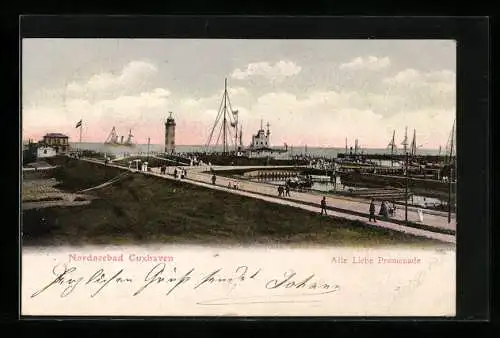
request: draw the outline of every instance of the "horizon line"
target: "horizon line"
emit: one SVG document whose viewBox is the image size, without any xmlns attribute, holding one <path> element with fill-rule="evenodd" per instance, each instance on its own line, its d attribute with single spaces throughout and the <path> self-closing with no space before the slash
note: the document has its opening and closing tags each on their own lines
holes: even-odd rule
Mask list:
<svg viewBox="0 0 500 338">
<path fill-rule="evenodd" d="M 345 146 L 340 147 L 340 146 L 315 145 L 304 144 L 306 145 L 288 145 L 288 148 L 303 148 L 307 147 L 309 148 L 332 149 L 340 149 L 345 150 Z M 176 144 L 176 147 L 180 146 L 183 147 L 208 147 L 203 144 Z M 370 146 L 366 147 L 361 147 L 357 150 L 370 149 L 375 149 L 379 150 L 384 149 L 389 149 L 386 147 L 379 147 Z M 83 144 L 98 144 L 105 145 L 102 141 L 88 141 L 86 142 L 81 142 Z M 439 150 L 439 147 L 435 148 L 432 147 L 428 148 L 420 147 L 419 150 Z M 164 143 L 150 143 L 150 145 L 160 146 L 164 146 Z M 213 145 L 207 146 L 210 148 L 219 147 L 223 147 L 222 143 L 221 145 Z M 149 143 L 136 143 L 133 145 L 140 145 L 147 146 Z M 72 142 L 70 140 L 69 144 L 76 145 L 80 144 L 80 142 Z M 282 148 L 282 146 L 272 146 L 271 149 L 276 148 Z M 405 148 L 397 148 L 397 150 L 402 150 Z M 24 140 L 22 142 L 27 142 L 30 140 Z M 233 145 L 228 147 L 230 148 L 235 147 Z M 349 150 L 352 147 L 348 147 Z M 441 148 L 447 148 L 446 146 Z"/>
</svg>

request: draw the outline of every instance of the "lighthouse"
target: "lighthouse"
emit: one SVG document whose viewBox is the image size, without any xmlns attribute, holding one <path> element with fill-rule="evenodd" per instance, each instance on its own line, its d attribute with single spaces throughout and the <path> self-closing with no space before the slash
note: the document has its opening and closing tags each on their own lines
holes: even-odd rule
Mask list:
<svg viewBox="0 0 500 338">
<path fill-rule="evenodd" d="M 174 119 L 172 116 L 172 112 L 169 112 L 169 116 L 166 121 L 165 124 L 165 153 L 170 154 L 174 153 L 175 151 L 175 128 L 176 124 Z"/>
</svg>

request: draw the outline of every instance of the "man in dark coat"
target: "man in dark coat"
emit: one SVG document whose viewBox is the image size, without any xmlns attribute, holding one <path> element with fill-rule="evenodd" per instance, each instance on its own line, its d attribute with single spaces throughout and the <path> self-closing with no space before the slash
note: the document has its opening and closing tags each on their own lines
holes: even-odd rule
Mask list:
<svg viewBox="0 0 500 338">
<path fill-rule="evenodd" d="M 372 198 L 369 209 L 370 216 L 369 217 L 369 223 L 373 218 L 373 222 L 376 222 L 375 213 L 375 208 L 374 199 Z"/>
<path fill-rule="evenodd" d="M 321 201 L 321 214 L 322 216 L 324 212 L 325 215 L 327 215 L 326 204 L 326 197 L 323 197 Z"/>
</svg>

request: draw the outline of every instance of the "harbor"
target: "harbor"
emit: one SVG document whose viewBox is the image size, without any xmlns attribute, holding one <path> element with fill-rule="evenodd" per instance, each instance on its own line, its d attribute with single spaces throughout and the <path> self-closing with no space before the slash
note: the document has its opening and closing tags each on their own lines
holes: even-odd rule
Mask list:
<svg viewBox="0 0 500 338">
<path fill-rule="evenodd" d="M 332 216 L 359 221 L 369 225 L 449 242 L 453 242 L 456 224 L 455 216 L 456 210 L 456 175 L 453 148 L 454 125 L 445 153 L 420 153 L 421 146 L 417 146 L 415 129 L 412 142 L 408 142 L 407 127 L 400 151 L 396 144 L 394 131 L 387 149 L 377 150 L 362 148 L 356 138 L 354 147 L 349 147 L 346 139 L 345 149 L 339 148 L 335 149 L 293 146 L 284 143 L 282 147 L 272 145 L 270 124 L 260 120 L 260 127 L 251 137 L 250 143 L 245 147 L 242 122 L 238 109 L 232 107 L 226 78 L 219 110 L 210 131 L 206 144 L 198 146 L 183 146 L 176 143 L 176 123 L 173 112 L 169 112 L 164 124 L 164 144 L 151 144 L 150 139 L 146 145 L 134 144 L 131 128 L 126 139 L 117 133 L 115 126 L 102 144 L 86 144 L 81 141 L 62 151 L 54 151 L 57 157 L 63 156 L 73 160 L 86 161 L 130 172 L 176 179 L 182 175 L 182 182 L 218 190 L 311 211 L 324 208 L 320 205 L 321 196 Z M 377 224 L 368 221 L 370 205 L 373 201 L 381 210 Z M 49 147 L 49 137 L 40 142 L 40 146 Z M 389 204 L 390 214 L 384 213 L 381 208 Z M 117 179 L 103 184 L 112 185 L 121 180 Z M 36 147 L 30 142 L 25 151 Z M 82 119 L 78 124 L 81 138 Z M 286 189 L 287 197 L 281 196 Z"/>
<path fill-rule="evenodd" d="M 460 316 L 462 305 L 455 298 L 462 290 L 456 257 L 464 231 L 481 233 L 481 220 L 467 225 L 463 209 L 464 171 L 482 171 L 480 162 L 462 167 L 462 116 L 472 108 L 457 90 L 457 40 L 434 39 L 395 39 L 305 38 L 303 19 L 277 21 L 286 36 L 265 38 L 266 21 L 259 17 L 242 27 L 251 35 L 222 37 L 223 27 L 235 30 L 234 20 L 220 18 L 194 19 L 198 34 L 179 19 L 147 17 L 165 31 L 158 36 L 138 34 L 125 38 L 91 34 L 83 39 L 63 38 L 70 28 L 89 26 L 93 34 L 106 25 L 105 20 L 63 19 L 63 27 L 36 23 L 23 16 L 22 59 L 21 147 L 19 233 L 23 282 L 20 298 L 23 316 L 149 316 L 278 317 L 303 316 L 424 318 Z M 490 175 L 479 173 L 474 196 L 488 210 L 487 200 L 478 192 Z M 112 27 L 134 30 L 132 17 L 113 17 Z M 40 26 L 54 38 L 40 39 L 29 32 Z M 479 115 L 477 121 L 468 121 L 469 128 L 485 126 Z M 327 19 L 313 19 L 316 28 L 326 28 Z M 472 148 L 479 152 L 488 150 L 479 142 Z M 480 256 L 468 244 L 467 255 Z"/>
</svg>

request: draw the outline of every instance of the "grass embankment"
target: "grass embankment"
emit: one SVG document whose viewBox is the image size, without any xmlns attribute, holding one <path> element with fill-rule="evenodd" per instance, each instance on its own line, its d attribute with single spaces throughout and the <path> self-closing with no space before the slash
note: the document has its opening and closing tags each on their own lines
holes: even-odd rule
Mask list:
<svg viewBox="0 0 500 338">
<path fill-rule="evenodd" d="M 130 173 L 126 179 L 112 185 L 90 192 L 97 198 L 88 206 L 56 207 L 23 211 L 23 239 L 25 245 L 94 244 L 172 243 L 265 244 L 287 243 L 304 244 L 326 244 L 369 246 L 388 244 L 404 244 L 429 245 L 437 242 L 406 235 L 393 231 L 367 227 L 363 223 L 341 219 L 322 217 L 316 213 L 192 185 L 187 183 L 146 176 L 139 173 Z M 121 173 L 118 169 L 71 159 L 55 172 L 57 179 L 62 182 L 58 188 L 71 192 L 97 185 Z"/>
</svg>

